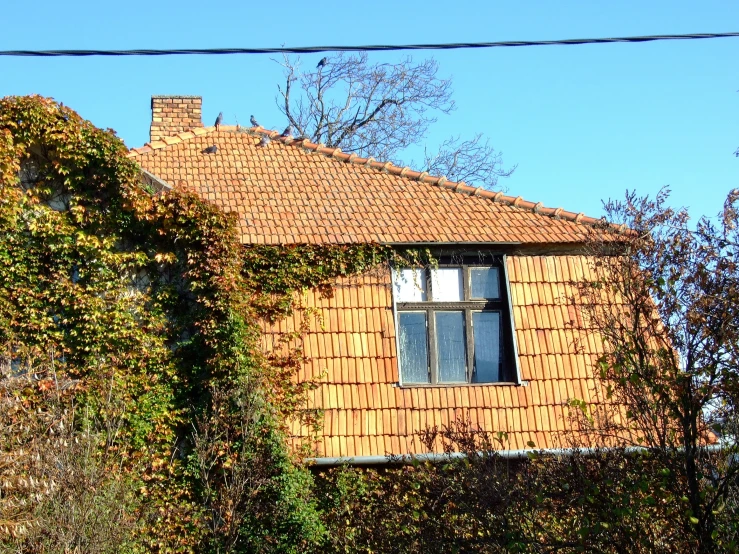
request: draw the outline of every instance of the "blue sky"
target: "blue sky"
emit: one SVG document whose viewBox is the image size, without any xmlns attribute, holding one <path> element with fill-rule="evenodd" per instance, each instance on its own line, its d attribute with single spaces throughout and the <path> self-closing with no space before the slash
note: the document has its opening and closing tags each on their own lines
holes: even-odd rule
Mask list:
<svg viewBox="0 0 739 554">
<path fill-rule="evenodd" d="M 425 141 L 430 148 L 448 136 L 484 132 L 510 165 L 519 164 L 513 176 L 501 183 L 511 194 L 595 216 L 602 215 L 601 200 L 622 197 L 628 188 L 651 196 L 664 185 L 672 188 L 672 205 L 688 207 L 694 216 L 717 214 L 729 189 L 739 186 L 739 160 L 731 154 L 739 145 L 739 38 L 659 43 L 540 47 L 415 53 L 415 58 L 434 57 L 439 61 L 441 75 L 453 77 L 457 108 L 450 116 L 441 116 Z M 147 48 L 249 47 L 517 40 L 739 31 L 739 1 L 628 1 L 610 2 L 461 0 L 451 3 L 421 1 L 325 2 L 190 2 L 113 3 L 96 1 L 3 1 L 0 49 Z M 140 58 L 0 58 L 0 96 L 39 93 L 65 103 L 100 127 L 114 129 L 132 148 L 148 141 L 151 94 L 193 94 L 203 96 L 204 122 L 209 125 L 222 110 L 226 123 L 246 124 L 253 113 L 263 125 L 281 129 L 286 123 L 275 107 L 276 84 L 281 81 L 281 68 L 266 55 Z M 402 53 L 371 54 L 371 61 L 394 62 L 406 55 Z M 307 68 L 315 64 L 321 54 L 304 57 Z M 418 150 L 408 152 L 407 159 L 420 158 Z"/>
</svg>

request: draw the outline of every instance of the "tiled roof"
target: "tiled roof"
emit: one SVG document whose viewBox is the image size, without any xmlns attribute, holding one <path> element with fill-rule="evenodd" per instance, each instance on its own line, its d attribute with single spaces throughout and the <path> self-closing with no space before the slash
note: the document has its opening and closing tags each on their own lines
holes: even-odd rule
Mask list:
<svg viewBox="0 0 739 554">
<path fill-rule="evenodd" d="M 559 209 L 550 208 L 520 198 L 492 192 L 393 165 L 344 153 L 303 140 L 283 139 L 274 131 L 221 126 L 219 130 L 213 128 L 196 128 L 131 150 L 129 155 L 145 169 L 167 183 L 188 187 L 226 210 L 237 214 L 243 243 L 258 244 L 330 243 L 577 243 L 583 240 L 589 226 L 599 220 Z M 273 140 L 267 147 L 256 146 L 265 134 Z M 217 146 L 216 153 L 206 153 L 205 148 Z"/>
<path fill-rule="evenodd" d="M 539 448 L 569 447 L 563 432 L 577 432 L 569 418 L 568 400 L 576 398 L 597 405 L 606 402 L 606 394 L 600 382 L 593 377 L 593 367 L 602 350 L 602 343 L 580 314 L 582 300 L 573 282 L 588 276 L 590 261 L 586 256 L 508 256 L 508 271 L 521 372 L 527 387 L 507 384 L 398 387 L 399 380 L 389 272 L 339 280 L 332 298 L 322 298 L 318 291 L 309 292 L 304 306 L 315 308 L 319 319 L 313 319 L 302 344 L 307 361 L 296 378 L 300 381 L 315 379 L 320 385 L 310 392 L 309 407 L 324 410 L 324 426 L 318 438 L 316 455 L 320 457 L 347 457 L 392 454 L 418 454 L 426 451 L 417 434 L 430 427 L 448 425 L 458 419 L 469 420 L 473 426 L 490 431 L 508 433 L 508 442 L 503 448 L 526 449 L 530 440 Z M 280 349 L 282 334 L 300 329 L 303 314 L 296 314 L 272 326 L 265 324 L 264 350 Z M 296 422 L 292 430 L 295 436 L 309 436 L 309 431 Z"/>
</svg>

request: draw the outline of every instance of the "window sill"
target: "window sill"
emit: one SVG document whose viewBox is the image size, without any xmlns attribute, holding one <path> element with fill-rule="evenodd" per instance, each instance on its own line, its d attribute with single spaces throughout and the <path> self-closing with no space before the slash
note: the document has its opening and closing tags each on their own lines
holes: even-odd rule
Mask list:
<svg viewBox="0 0 739 554">
<path fill-rule="evenodd" d="M 439 383 L 435 384 L 425 383 L 407 383 L 403 384 L 399 383 L 394 383 L 393 386 L 399 388 L 405 389 L 422 388 L 441 388 L 464 387 L 479 387 L 502 386 L 528 386 L 527 380 L 520 383 L 512 382 L 473 383 Z"/>
</svg>

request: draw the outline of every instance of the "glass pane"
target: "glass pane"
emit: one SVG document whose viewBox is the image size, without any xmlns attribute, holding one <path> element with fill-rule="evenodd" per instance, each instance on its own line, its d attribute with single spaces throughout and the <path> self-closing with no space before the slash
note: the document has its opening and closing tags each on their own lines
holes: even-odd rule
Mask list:
<svg viewBox="0 0 739 554">
<path fill-rule="evenodd" d="M 431 270 L 432 288 L 432 297 L 435 302 L 446 301 L 459 301 L 463 300 L 462 280 L 462 272 L 461 268 L 440 268 Z"/>
<path fill-rule="evenodd" d="M 426 301 L 427 297 L 426 290 L 426 283 L 425 274 L 423 269 L 406 269 L 393 270 L 393 278 L 395 298 L 396 302 L 415 302 Z"/>
<path fill-rule="evenodd" d="M 500 298 L 499 273 L 499 268 L 470 268 L 471 298 L 497 299 Z"/>
<path fill-rule="evenodd" d="M 464 326 L 464 312 L 447 312 L 437 311 L 435 315 L 438 374 L 438 382 L 466 382 L 466 348 Z"/>
<path fill-rule="evenodd" d="M 500 322 L 501 316 L 500 312 L 472 312 L 474 342 L 474 369 L 473 382 L 496 382 L 501 379 L 500 330 Z"/>
<path fill-rule="evenodd" d="M 399 312 L 399 362 L 402 375 L 401 382 L 406 383 L 429 383 L 428 364 L 428 357 L 426 312 Z"/>
</svg>

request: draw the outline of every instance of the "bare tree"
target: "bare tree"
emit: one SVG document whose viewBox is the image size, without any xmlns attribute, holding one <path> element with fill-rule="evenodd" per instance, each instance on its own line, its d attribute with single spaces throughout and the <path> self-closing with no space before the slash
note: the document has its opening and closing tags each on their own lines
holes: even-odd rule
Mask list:
<svg viewBox="0 0 739 554">
<path fill-rule="evenodd" d="M 141 482 L 130 477 L 146 471 L 143 463 L 126 458 L 116 440 L 124 416 L 117 408 L 114 392 L 106 406 L 108 418 L 104 421 L 79 405 L 75 397 L 77 390 L 89 385 L 71 377 L 65 362 L 58 360 L 56 345 L 33 346 L 7 345 L 0 355 L 3 373 L 0 377 L 0 553 L 30 552 L 89 552 L 99 554 L 125 551 L 142 530 L 142 524 L 150 515 L 144 497 L 138 493 Z"/>
<path fill-rule="evenodd" d="M 433 175 L 444 175 L 451 180 L 477 184 L 486 188 L 492 188 L 496 186 L 499 178 L 510 176 L 516 168 L 516 165 L 504 170 L 502 159 L 502 153 L 495 150 L 490 144 L 489 139 L 478 133 L 471 139 L 462 141 L 460 136 L 449 138 L 442 143 L 437 152 L 433 153 L 426 148 L 424 152 L 424 170 Z"/>
<path fill-rule="evenodd" d="M 366 53 L 353 54 L 339 53 L 310 71 L 301 71 L 299 58 L 284 57 L 281 63 L 285 71 L 285 85 L 278 87 L 277 105 L 293 127 L 297 136 L 304 136 L 314 142 L 340 148 L 344 151 L 400 163 L 398 158 L 406 147 L 423 142 L 431 123 L 435 123 L 437 114 L 449 114 L 455 107 L 452 98 L 451 80 L 438 77 L 438 63 L 431 58 L 416 64 L 410 57 L 396 64 L 370 64 Z M 515 168 L 503 170 L 501 157 L 479 133 L 471 140 L 461 141 L 459 137 L 444 141 L 436 154 L 425 152 L 424 169 L 431 173 L 444 175 L 451 179 L 469 181 L 488 187 L 495 186 L 498 178 L 509 176 Z"/>
<path fill-rule="evenodd" d="M 243 540 L 241 527 L 246 514 L 257 511 L 260 494 L 269 484 L 270 467 L 257 457 L 254 447 L 255 436 L 259 431 L 257 408 L 247 394 L 216 388 L 212 390 L 212 407 L 207 414 L 203 414 L 194 425 L 192 439 L 195 473 L 199 481 L 206 516 L 204 521 L 213 551 L 232 552 L 239 541 Z M 235 410 L 230 409 L 233 403 Z"/>
</svg>

